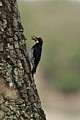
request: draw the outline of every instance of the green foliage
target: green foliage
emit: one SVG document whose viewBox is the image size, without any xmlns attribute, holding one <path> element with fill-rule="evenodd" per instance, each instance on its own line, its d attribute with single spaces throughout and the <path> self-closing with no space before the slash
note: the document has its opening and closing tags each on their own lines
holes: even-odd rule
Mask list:
<svg viewBox="0 0 80 120">
<path fill-rule="evenodd" d="M 61 91 L 67 93 L 71 93 L 76 92 L 80 90 L 80 81 L 78 76 L 74 76 L 73 73 L 71 76 L 71 72 L 69 77 L 69 74 L 66 76 L 60 78 L 56 83 L 56 88 Z"/>
<path fill-rule="evenodd" d="M 79 54 L 80 48 L 80 5 L 76 3 L 64 2 L 19 2 L 19 6 L 21 14 L 22 21 L 25 31 L 25 36 L 26 34 L 28 39 L 27 42 L 28 43 L 30 47 L 32 43 L 30 36 L 33 35 L 41 36 L 44 40 L 43 51 L 41 63 L 43 72 L 46 79 L 47 80 L 55 85 L 57 89 L 58 89 L 64 92 L 71 93 L 69 92 L 74 92 L 80 90 L 80 52 Z"/>
</svg>

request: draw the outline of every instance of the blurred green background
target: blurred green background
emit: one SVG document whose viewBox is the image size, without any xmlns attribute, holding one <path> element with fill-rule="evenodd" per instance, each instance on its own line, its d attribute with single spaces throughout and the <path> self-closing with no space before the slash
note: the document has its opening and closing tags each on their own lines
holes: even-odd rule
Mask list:
<svg viewBox="0 0 80 120">
<path fill-rule="evenodd" d="M 54 88 L 63 92 L 69 93 L 79 91 L 80 89 L 80 4 L 69 2 L 52 1 L 52 2 L 46 1 L 48 2 L 20 2 L 19 0 L 19 7 L 21 15 L 22 25 L 23 23 L 25 35 L 27 38 L 28 49 L 30 49 L 31 45 L 33 45 L 33 44 L 30 37 L 32 35 L 34 35 L 42 37 L 44 40 L 43 50 L 41 62 L 40 64 L 41 68 L 40 68 L 43 73 L 44 80 L 50 84 L 51 84 L 52 88 Z"/>
<path fill-rule="evenodd" d="M 27 0 L 23 1 L 18 0 L 18 4 L 21 17 L 22 24 L 24 28 L 24 33 L 27 39 L 27 47 L 29 51 L 32 46 L 33 46 L 34 42 L 35 41 L 31 41 L 31 36 L 33 35 L 42 37 L 44 41 L 42 55 L 40 63 L 38 67 L 37 72 L 35 76 L 35 80 L 37 87 L 41 100 L 42 105 L 45 111 L 48 120 L 80 120 L 80 3 L 76 2 L 71 2 L 68 0 L 62 0 L 64 1 L 56 0 L 44 0 L 32 1 Z"/>
</svg>

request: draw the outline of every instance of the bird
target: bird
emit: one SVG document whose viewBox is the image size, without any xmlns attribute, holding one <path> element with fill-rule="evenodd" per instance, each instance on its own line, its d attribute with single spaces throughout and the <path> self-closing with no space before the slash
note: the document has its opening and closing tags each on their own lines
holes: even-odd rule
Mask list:
<svg viewBox="0 0 80 120">
<path fill-rule="evenodd" d="M 41 37 L 37 37 L 33 35 L 32 37 L 31 35 L 32 40 L 34 40 L 36 42 L 35 45 L 33 45 L 29 52 L 29 59 L 31 66 L 31 70 L 33 76 L 36 72 L 37 67 L 41 58 L 42 48 L 43 43 L 43 39 Z"/>
</svg>

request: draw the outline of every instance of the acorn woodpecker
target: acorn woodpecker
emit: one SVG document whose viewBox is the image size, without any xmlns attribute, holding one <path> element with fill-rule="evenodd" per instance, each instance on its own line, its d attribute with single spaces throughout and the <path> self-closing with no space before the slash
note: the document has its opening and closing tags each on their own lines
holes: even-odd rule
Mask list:
<svg viewBox="0 0 80 120">
<path fill-rule="evenodd" d="M 40 60 L 41 56 L 42 48 L 43 42 L 42 38 L 39 37 L 39 38 L 35 36 L 32 36 L 32 41 L 33 39 L 36 43 L 37 44 L 33 45 L 29 53 L 29 59 L 30 61 L 32 74 L 35 74 L 36 73 L 36 69 Z"/>
</svg>

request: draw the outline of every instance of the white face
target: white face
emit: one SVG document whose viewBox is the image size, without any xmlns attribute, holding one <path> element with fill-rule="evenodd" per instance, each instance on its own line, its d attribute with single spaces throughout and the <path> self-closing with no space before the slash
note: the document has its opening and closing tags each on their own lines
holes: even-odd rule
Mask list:
<svg viewBox="0 0 80 120">
<path fill-rule="evenodd" d="M 37 39 L 36 43 L 40 42 L 38 41 Z"/>
</svg>

